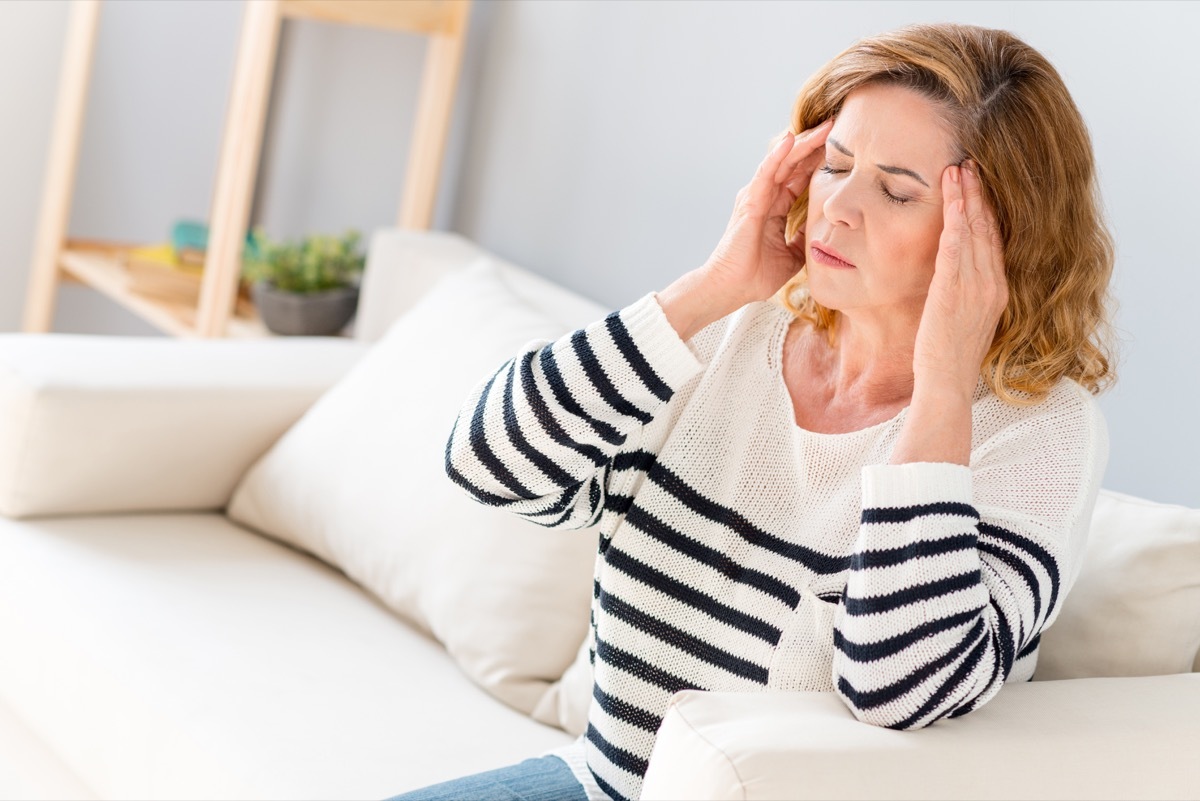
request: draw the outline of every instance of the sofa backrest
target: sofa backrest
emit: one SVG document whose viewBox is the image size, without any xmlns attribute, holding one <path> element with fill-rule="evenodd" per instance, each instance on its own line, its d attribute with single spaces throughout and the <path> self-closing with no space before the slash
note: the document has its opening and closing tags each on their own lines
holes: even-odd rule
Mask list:
<svg viewBox="0 0 1200 801">
<path fill-rule="evenodd" d="M 514 293 L 552 319 L 570 329 L 578 328 L 601 318 L 612 310 L 490 253 L 464 237 L 450 232 L 390 228 L 376 231 L 371 239 L 362 281 L 354 338 L 364 342 L 375 342 L 384 334 L 392 322 L 413 306 L 438 280 L 449 272 L 463 269 L 481 258 L 491 259 L 499 267 L 505 281 Z"/>
<path fill-rule="evenodd" d="M 1061 605 L 1061 615 L 1042 633 L 1034 680 L 1094 677 L 1159 675 L 1200 671 L 1200 510 L 1160 503 L 1102 488 L 1094 508 L 1084 558 L 1076 581 Z"/>
</svg>

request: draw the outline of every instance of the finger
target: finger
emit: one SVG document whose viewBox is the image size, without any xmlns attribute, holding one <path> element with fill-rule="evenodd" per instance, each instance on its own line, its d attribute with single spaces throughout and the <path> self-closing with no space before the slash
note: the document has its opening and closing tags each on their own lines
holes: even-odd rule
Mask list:
<svg viewBox="0 0 1200 801">
<path fill-rule="evenodd" d="M 971 249 L 976 267 L 989 275 L 995 272 L 994 256 L 997 231 L 991 211 L 987 206 L 978 174 L 978 165 L 972 160 L 967 160 L 961 173 L 967 220 L 971 238 Z"/>
<path fill-rule="evenodd" d="M 774 140 L 772 146 L 767 155 L 761 162 L 751 182 L 752 194 L 756 190 L 761 191 L 764 185 L 768 183 L 776 173 L 780 164 L 787 155 L 793 144 L 794 138 L 790 131 L 784 131 Z"/>
<path fill-rule="evenodd" d="M 963 259 L 968 257 L 970 250 L 969 233 L 966 224 L 960 169 L 952 164 L 943 173 L 942 180 L 943 202 L 943 229 L 940 236 L 937 256 L 935 262 L 935 272 L 946 273 L 950 276 L 958 277 L 963 271 Z"/>
<path fill-rule="evenodd" d="M 988 222 L 989 234 L 986 241 L 986 248 L 980 249 L 987 251 L 992 266 L 997 274 L 1003 279 L 1004 273 L 1004 260 L 1003 239 L 997 217 L 986 196 L 982 189 L 982 180 L 980 176 L 978 164 L 972 160 L 970 178 L 979 188 L 979 197 L 983 215 Z"/>
<path fill-rule="evenodd" d="M 820 145 L 832 124 L 832 118 L 819 125 L 807 130 L 797 137 L 785 130 L 775 141 L 775 145 L 760 165 L 746 191 L 746 200 L 750 206 L 768 211 L 777 203 L 788 199 L 780 197 L 779 184 L 781 178 L 790 175 L 795 166 L 795 160 L 802 159 Z M 787 161 L 790 156 L 793 160 Z"/>
<path fill-rule="evenodd" d="M 814 153 L 819 147 L 823 146 L 825 140 L 832 127 L 833 117 L 803 132 L 794 139 L 791 149 L 779 165 L 775 174 L 775 182 L 777 183 L 789 177 L 799 164 Z"/>
<path fill-rule="evenodd" d="M 799 162 L 786 176 L 785 186 L 794 198 L 807 188 L 811 179 L 817 168 L 824 159 L 824 152 L 821 148 L 817 148 L 799 161 Z"/>
<path fill-rule="evenodd" d="M 966 180 L 970 186 L 978 188 L 980 216 L 988 225 L 976 224 L 973 249 L 981 266 L 981 274 L 985 275 L 993 282 L 999 305 L 1001 309 L 1007 304 L 1008 288 L 1004 262 L 1003 240 L 997 218 L 982 188 L 979 165 L 971 159 Z"/>
<path fill-rule="evenodd" d="M 982 300 L 999 314 L 1007 304 L 1008 295 L 1007 280 L 1004 274 L 1002 241 L 996 219 L 982 191 L 978 165 L 973 161 L 968 161 L 963 172 L 964 191 L 974 198 L 976 214 L 969 224 L 971 235 L 971 249 L 981 281 L 978 291 Z"/>
</svg>

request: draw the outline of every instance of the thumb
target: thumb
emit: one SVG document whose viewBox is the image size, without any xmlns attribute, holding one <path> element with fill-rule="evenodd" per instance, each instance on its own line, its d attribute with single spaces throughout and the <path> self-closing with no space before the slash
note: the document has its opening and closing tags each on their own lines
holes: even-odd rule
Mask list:
<svg viewBox="0 0 1200 801">
<path fill-rule="evenodd" d="M 798 251 L 803 252 L 806 248 L 806 242 L 803 227 L 802 227 L 797 230 L 787 242 L 788 247 Z"/>
</svg>

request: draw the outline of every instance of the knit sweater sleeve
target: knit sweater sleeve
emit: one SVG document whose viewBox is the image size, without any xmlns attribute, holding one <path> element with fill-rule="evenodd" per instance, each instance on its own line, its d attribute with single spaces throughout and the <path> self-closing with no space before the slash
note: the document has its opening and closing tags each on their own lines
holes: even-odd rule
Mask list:
<svg viewBox="0 0 1200 801">
<path fill-rule="evenodd" d="M 555 341 L 533 340 L 474 389 L 462 405 L 446 446 L 444 466 L 449 477 L 476 500 L 525 517 L 548 528 L 578 529 L 595 524 L 603 511 L 611 465 L 629 436 L 652 421 L 682 385 L 705 367 L 695 347 L 679 338 L 652 292 L 633 303 Z"/>
<path fill-rule="evenodd" d="M 1095 500 L 1107 461 L 1108 441 L 1104 421 L 1094 401 L 1074 382 L 1031 412 L 1014 412 L 1015 420 L 986 434 L 973 450 L 970 467 L 941 463 L 865 466 L 862 471 L 862 516 L 846 585 L 834 614 L 834 689 L 860 721 L 896 729 L 919 729 L 945 717 L 958 717 L 982 706 L 1000 690 L 1017 660 L 1035 654 L 1041 632 L 1054 621 L 1077 574 Z"/>
</svg>

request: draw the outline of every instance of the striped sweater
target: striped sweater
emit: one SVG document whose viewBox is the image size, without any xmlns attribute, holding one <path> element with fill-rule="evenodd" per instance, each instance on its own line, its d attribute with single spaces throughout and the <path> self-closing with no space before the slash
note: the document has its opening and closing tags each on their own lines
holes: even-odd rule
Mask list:
<svg viewBox="0 0 1200 801">
<path fill-rule="evenodd" d="M 1094 399 L 1078 384 L 1065 379 L 1037 406 L 1017 407 L 1002 403 L 981 380 L 974 395 L 971 466 L 942 463 L 887 464 L 908 408 L 890 420 L 850 434 L 823 434 L 798 427 L 781 369 L 782 347 L 792 314 L 772 301 L 752 303 L 706 327 L 685 343 L 671 326 L 653 293 L 556 341 L 534 340 L 477 386 L 465 401 L 446 446 L 446 473 L 472 497 L 550 528 L 599 527 L 589 642 L 595 677 L 587 728 L 570 763 L 593 798 L 637 799 L 659 725 L 672 693 L 686 688 L 719 691 L 816 690 L 836 692 L 858 719 L 879 726 L 910 730 L 978 709 L 1006 683 L 1032 677 L 1040 633 L 1055 619 L 1079 568 L 1089 519 L 1107 459 L 1107 430 Z"/>
</svg>

